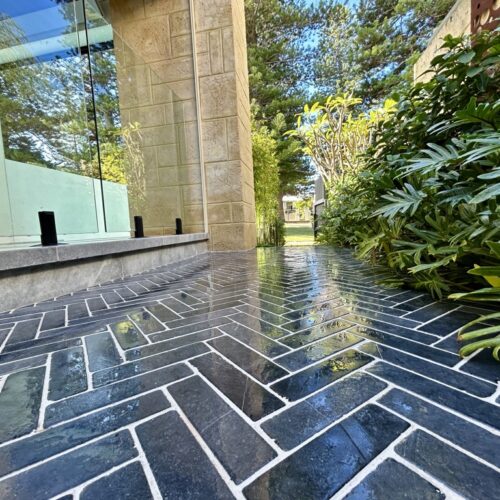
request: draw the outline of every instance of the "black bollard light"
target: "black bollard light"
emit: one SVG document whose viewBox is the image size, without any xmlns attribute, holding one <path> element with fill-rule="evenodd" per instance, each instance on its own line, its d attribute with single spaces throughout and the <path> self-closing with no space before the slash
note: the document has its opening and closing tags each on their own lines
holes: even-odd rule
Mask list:
<svg viewBox="0 0 500 500">
<path fill-rule="evenodd" d="M 58 241 L 57 234 L 54 212 L 46 211 L 40 211 L 38 213 L 41 232 L 41 242 L 42 246 L 53 246 L 58 245 Z"/>
<path fill-rule="evenodd" d="M 176 221 L 176 235 L 182 235 L 183 233 L 182 222 L 181 218 L 176 218 L 175 223 Z"/>
<path fill-rule="evenodd" d="M 143 220 L 142 216 L 134 216 L 135 234 L 135 238 L 142 238 L 144 237 L 144 233 Z"/>
</svg>

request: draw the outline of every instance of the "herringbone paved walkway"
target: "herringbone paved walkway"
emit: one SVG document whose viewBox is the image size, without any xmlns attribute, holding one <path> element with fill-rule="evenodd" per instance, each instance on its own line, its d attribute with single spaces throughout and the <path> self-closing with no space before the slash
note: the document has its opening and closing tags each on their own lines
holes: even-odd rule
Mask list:
<svg viewBox="0 0 500 500">
<path fill-rule="evenodd" d="M 385 272 L 360 263 L 346 251 L 310 247 L 207 256 L 0 315 L 0 499 L 80 498 L 85 499 L 133 498 L 210 499 L 228 498 L 273 499 L 345 498 L 354 499 L 500 498 L 499 368 L 485 352 L 465 361 L 458 358 L 454 331 L 482 311 L 451 302 L 436 303 L 423 293 L 385 288 L 376 284 Z"/>
</svg>

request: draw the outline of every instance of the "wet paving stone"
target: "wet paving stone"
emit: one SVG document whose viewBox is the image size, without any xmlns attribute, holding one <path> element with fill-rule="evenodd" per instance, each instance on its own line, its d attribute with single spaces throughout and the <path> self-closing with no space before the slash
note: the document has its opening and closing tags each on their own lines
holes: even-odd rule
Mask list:
<svg viewBox="0 0 500 500">
<path fill-rule="evenodd" d="M 487 349 L 480 352 L 460 367 L 461 371 L 480 377 L 495 383 L 500 382 L 500 364 L 492 357 L 491 350 Z"/>
<path fill-rule="evenodd" d="M 396 499 L 415 500 L 438 500 L 447 498 L 442 492 L 430 483 L 417 474 L 393 459 L 388 459 L 383 462 L 357 486 L 348 494 L 343 498 L 346 500 L 386 500 L 389 491 L 392 498 Z"/>
<path fill-rule="evenodd" d="M 245 496 L 249 499 L 320 498 L 329 498 L 383 450 L 408 427 L 407 423 L 390 413 L 376 406 L 368 405 L 321 435 L 265 473 L 244 489 Z"/>
<path fill-rule="evenodd" d="M 272 358 L 279 355 L 291 351 L 288 347 L 284 346 L 237 323 L 231 323 L 220 326 L 220 330 L 224 332 L 265 355 Z"/>
<path fill-rule="evenodd" d="M 262 424 L 262 429 L 275 440 L 280 447 L 285 450 L 290 450 L 371 398 L 387 387 L 386 384 L 364 373 L 354 373 L 328 388 L 280 413 Z"/>
<path fill-rule="evenodd" d="M 284 404 L 281 400 L 248 377 L 230 364 L 225 361 L 218 355 L 212 353 L 192 360 L 191 363 L 194 366 L 244 413 L 254 421 L 258 420 L 284 406 Z"/>
<path fill-rule="evenodd" d="M 130 317 L 143 333 L 146 335 L 159 332 L 166 328 L 153 316 L 149 312 L 145 311 L 141 311 L 129 315 Z M 174 317 L 177 319 L 177 316 Z"/>
<path fill-rule="evenodd" d="M 167 322 L 173 320 L 181 318 L 179 315 L 160 304 L 152 306 L 148 306 L 147 309 L 151 313 L 162 322 Z"/>
<path fill-rule="evenodd" d="M 49 405 L 46 409 L 44 426 L 48 427 L 84 414 L 107 405 L 117 402 L 168 384 L 192 374 L 192 371 L 185 364 L 179 364 L 129 379 L 66 399 Z"/>
<path fill-rule="evenodd" d="M 161 494 L 164 499 L 176 500 L 181 499 L 205 500 L 210 498 L 217 499 L 230 499 L 234 498 L 210 461 L 203 451 L 198 443 L 182 421 L 177 413 L 170 412 L 145 423 L 137 427 L 137 433 Z"/>
<path fill-rule="evenodd" d="M 57 328 L 65 325 L 65 314 L 66 316 L 65 310 L 59 310 L 47 312 L 43 318 L 40 328 L 41 331 Z"/>
<path fill-rule="evenodd" d="M 307 369 L 286 378 L 275 383 L 271 386 L 276 392 L 290 401 L 294 401 L 303 397 L 331 383 L 365 365 L 374 359 L 371 357 L 353 350 L 349 350 L 337 356 L 331 358 Z"/>
<path fill-rule="evenodd" d="M 290 335 L 289 332 L 287 337 L 280 339 L 280 342 L 292 348 L 298 348 L 333 334 L 334 333 L 341 331 L 353 326 L 353 324 L 340 320 L 334 320 L 334 321 L 325 323 L 299 333 Z"/>
<path fill-rule="evenodd" d="M 94 387 L 98 387 L 116 382 L 122 379 L 131 377 L 185 360 L 209 351 L 208 347 L 201 343 L 197 343 L 179 348 L 152 356 L 123 364 L 119 366 L 93 373 L 93 381 Z"/>
<path fill-rule="evenodd" d="M 43 432 L 34 434 L 0 448 L 0 477 L 33 464 L 105 434 L 115 431 L 125 426 L 153 415 L 166 409 L 170 406 L 165 396 L 159 390 L 97 412 L 59 426 L 51 428 Z"/>
<path fill-rule="evenodd" d="M 282 329 L 278 326 L 272 324 L 260 319 L 249 315 L 244 313 L 239 313 L 231 316 L 232 320 L 248 328 L 268 337 L 272 339 L 277 339 L 289 334 L 289 332 Z"/>
<path fill-rule="evenodd" d="M 22 321 L 18 322 L 14 328 L 12 333 L 9 338 L 7 344 L 11 344 L 15 343 L 22 342 L 34 339 L 38 331 L 38 328 L 40 324 L 40 319 L 32 319 L 30 320 Z M 8 332 L 8 330 L 5 331 Z M 1 339 L 1 333 L 0 336 Z"/>
<path fill-rule="evenodd" d="M 0 376 L 24 369 L 29 368 L 33 368 L 41 366 L 46 364 L 47 360 L 47 355 L 42 355 L 28 358 L 4 364 L 0 364 Z"/>
<path fill-rule="evenodd" d="M 287 319 L 273 313 L 266 311 L 254 306 L 247 304 L 237 307 L 238 312 L 242 312 L 254 317 L 261 319 L 276 326 L 280 326 L 289 321 Z"/>
<path fill-rule="evenodd" d="M 298 320 L 291 321 L 282 325 L 283 328 L 291 332 L 299 332 L 338 318 L 346 315 L 350 312 L 345 308 L 340 306 L 332 309 L 320 310 L 319 312 L 315 312 Z"/>
<path fill-rule="evenodd" d="M 418 328 L 421 330 L 443 337 L 448 335 L 478 317 L 478 315 L 464 312 L 459 310 L 446 314 Z"/>
<path fill-rule="evenodd" d="M 459 362 L 460 358 L 452 353 L 433 348 L 429 346 L 420 344 L 416 342 L 404 339 L 391 334 L 381 332 L 364 327 L 354 327 L 351 331 L 364 338 L 382 344 L 402 350 L 423 358 L 428 359 L 447 366 L 453 366 Z"/>
<path fill-rule="evenodd" d="M 495 428 L 500 420 L 500 407 L 489 404 L 479 399 L 441 384 L 382 362 L 380 362 L 368 368 L 368 372 L 378 376 L 399 386 L 423 396 L 437 403 L 441 404 L 457 411 L 474 419 L 489 425 Z"/>
<path fill-rule="evenodd" d="M 261 382 L 265 384 L 269 383 L 276 379 L 281 378 L 289 374 L 289 372 L 280 367 L 276 364 L 270 361 L 233 339 L 227 336 L 209 341 L 210 345 L 224 356 L 230 360 L 243 370 Z"/>
<path fill-rule="evenodd" d="M 461 373 L 455 370 L 441 366 L 391 348 L 385 346 L 372 343 L 368 343 L 360 347 L 361 351 L 367 354 L 412 371 L 423 374 L 427 377 L 437 380 L 441 380 L 447 384 L 461 390 L 480 397 L 487 397 L 493 394 L 496 389 L 495 385 Z"/>
<path fill-rule="evenodd" d="M 303 368 L 334 353 L 342 350 L 361 342 L 361 338 L 348 332 L 341 332 L 304 347 L 298 350 L 275 359 L 276 363 L 291 371 L 295 371 Z"/>
<path fill-rule="evenodd" d="M 88 387 L 84 355 L 82 347 L 75 347 L 69 349 L 58 351 L 52 355 L 48 398 L 54 401 L 85 391 Z"/>
<path fill-rule="evenodd" d="M 8 376 L 0 395 L 0 443 L 22 436 L 34 430 L 37 426 L 44 381 L 45 371 L 45 367 L 39 367 L 15 373 Z"/>
<path fill-rule="evenodd" d="M 79 346 L 82 344 L 82 340 L 78 338 L 70 340 L 57 341 L 40 345 L 35 345 L 31 347 L 10 352 L 6 352 L 0 355 L 0 364 L 23 359 L 64 349 L 75 346 Z"/>
<path fill-rule="evenodd" d="M 132 498 L 144 500 L 153 499 L 146 476 L 140 462 L 133 462 L 133 463 L 114 472 L 86 486 L 80 494 L 79 500 L 108 500 L 114 498 L 119 499 Z"/>
<path fill-rule="evenodd" d="M 86 336 L 85 339 L 85 344 L 88 352 L 89 366 L 89 371 L 94 372 L 115 366 L 121 363 L 121 358 L 109 332 L 104 332 L 98 334 Z"/>
<path fill-rule="evenodd" d="M 276 452 L 264 440 L 259 434 L 237 414 L 204 382 L 197 376 L 196 378 L 181 382 L 170 386 L 169 391 L 193 425 L 237 484 L 243 481 L 276 456 Z"/>
<path fill-rule="evenodd" d="M 458 493 L 468 498 L 496 498 L 498 491 L 498 484 L 500 484 L 500 474 L 493 469 L 475 460 L 423 431 L 417 430 L 396 447 L 396 452 L 407 460 L 413 463 L 445 484 Z"/>
<path fill-rule="evenodd" d="M 393 389 L 379 400 L 381 404 L 416 423 L 428 430 L 467 450 L 495 466 L 500 467 L 500 436 L 494 434 L 481 427 L 421 399 L 397 389 Z"/>
<path fill-rule="evenodd" d="M 125 350 L 142 345 L 149 343 L 133 322 L 126 320 L 109 325 L 115 337 L 123 350 Z"/>
<path fill-rule="evenodd" d="M 73 320 L 81 318 L 85 318 L 89 316 L 89 311 L 87 307 L 85 302 L 81 303 L 69 304 L 67 310 L 68 314 L 68 318 L 70 321 Z"/>
<path fill-rule="evenodd" d="M 0 481 L 0 498 L 39 499 L 48 499 L 82 483 L 138 455 L 134 445 L 132 438 L 128 431 L 123 431 L 72 451 L 21 473 Z"/>
</svg>

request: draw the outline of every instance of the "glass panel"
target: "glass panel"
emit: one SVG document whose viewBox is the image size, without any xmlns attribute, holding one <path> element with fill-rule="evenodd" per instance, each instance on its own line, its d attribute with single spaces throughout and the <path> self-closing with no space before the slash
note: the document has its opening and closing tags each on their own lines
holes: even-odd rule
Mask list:
<svg viewBox="0 0 500 500">
<path fill-rule="evenodd" d="M 125 5 L 119 0 L 86 1 L 87 13 L 102 169 L 107 231 L 128 231 L 131 220 L 122 218 L 125 192 L 127 196 L 130 216 L 143 215 L 146 235 L 175 234 L 175 218 L 182 218 L 184 232 L 203 232 L 204 226 L 200 161 L 189 3 L 158 0 Z"/>
<path fill-rule="evenodd" d="M 0 215 L 0 235 L 12 234 L 17 240 L 37 238 L 40 233 L 37 212 L 41 210 L 55 211 L 57 228 L 60 235 L 75 235 L 96 234 L 104 230 L 101 201 L 95 194 L 100 182 L 96 148 L 96 135 L 93 127 L 88 58 L 85 54 L 86 40 L 82 1 L 40 0 L 17 0 L 0 4 L 0 123 L 3 147 L 0 151 Z M 5 194 L 8 194 L 10 217 L 2 217 L 6 209 Z M 5 228 L 9 219 L 11 227 Z"/>
</svg>

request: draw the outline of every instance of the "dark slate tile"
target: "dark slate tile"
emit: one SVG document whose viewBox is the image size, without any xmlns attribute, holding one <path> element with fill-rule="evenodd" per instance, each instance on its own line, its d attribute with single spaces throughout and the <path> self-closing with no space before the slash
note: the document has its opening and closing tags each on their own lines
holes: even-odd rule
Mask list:
<svg viewBox="0 0 500 500">
<path fill-rule="evenodd" d="M 169 391 L 185 414 L 235 482 L 239 484 L 276 456 L 276 452 L 257 434 L 255 430 L 238 415 L 199 377 L 196 377 L 170 386 Z"/>
<path fill-rule="evenodd" d="M 380 362 L 368 368 L 369 372 L 408 390 L 412 391 L 442 405 L 446 406 L 472 418 L 496 428 L 500 419 L 500 408 L 477 398 L 443 385 L 439 383 L 419 376 L 383 362 Z"/>
<path fill-rule="evenodd" d="M 245 303 L 258 308 L 277 315 L 281 315 L 290 312 L 290 309 L 281 305 L 274 304 L 258 298 L 254 297 L 246 297 L 244 301 Z"/>
<path fill-rule="evenodd" d="M 248 304 L 237 306 L 238 311 L 263 320 L 276 326 L 280 326 L 289 321 L 283 317 Z"/>
<path fill-rule="evenodd" d="M 484 349 L 465 363 L 460 368 L 461 371 L 489 380 L 496 383 L 500 381 L 500 363 L 493 358 L 490 349 Z"/>
<path fill-rule="evenodd" d="M 171 297 L 160 301 L 163 304 L 173 311 L 181 314 L 192 309 L 191 307 L 182 302 L 181 302 L 173 297 Z"/>
<path fill-rule="evenodd" d="M 121 347 L 125 350 L 142 345 L 144 345 L 148 343 L 145 338 L 134 323 L 127 320 L 125 320 L 109 325 L 114 335 Z"/>
<path fill-rule="evenodd" d="M 479 316 L 458 310 L 457 311 L 453 311 L 430 322 L 420 327 L 419 330 L 435 334 L 441 337 L 444 337 L 460 328 L 469 322 L 477 318 Z"/>
<path fill-rule="evenodd" d="M 94 387 L 110 384 L 119 380 L 131 377 L 175 363 L 177 363 L 184 360 L 204 353 L 209 351 L 208 347 L 200 343 L 186 346 L 145 358 L 125 363 L 116 367 L 96 372 L 93 375 L 93 379 Z"/>
<path fill-rule="evenodd" d="M 221 331 L 217 329 L 208 329 L 192 334 L 185 335 L 171 339 L 141 347 L 127 351 L 126 356 L 127 360 L 134 360 L 182 347 L 223 335 Z"/>
<path fill-rule="evenodd" d="M 348 494 L 344 498 L 344 500 L 387 500 L 388 496 L 395 499 L 416 500 L 434 500 L 445 499 L 445 495 L 437 488 L 417 474 L 393 459 L 387 459 L 382 463 Z"/>
<path fill-rule="evenodd" d="M 289 334 L 289 332 L 282 329 L 278 326 L 272 324 L 253 316 L 243 313 L 237 313 L 239 314 L 232 315 L 231 319 L 240 324 L 270 338 L 275 339 L 282 337 L 285 335 Z"/>
<path fill-rule="evenodd" d="M 205 303 L 195 307 L 197 308 L 191 311 L 187 311 L 183 313 L 183 317 L 186 318 L 195 317 L 201 314 L 210 314 L 222 310 L 226 311 L 227 310 L 233 308 L 242 304 L 242 301 L 229 300 L 219 304 L 209 304 Z"/>
<path fill-rule="evenodd" d="M 340 320 L 336 320 L 318 325 L 308 330 L 287 336 L 286 338 L 280 339 L 280 342 L 292 348 L 298 348 L 325 337 L 353 326 L 353 324 Z"/>
<path fill-rule="evenodd" d="M 40 366 L 45 365 L 47 360 L 47 355 L 40 355 L 34 357 L 23 359 L 19 361 L 15 361 L 10 363 L 7 363 L 0 365 L 0 376 L 17 371 L 27 368 L 32 368 Z"/>
<path fill-rule="evenodd" d="M 118 500 L 130 498 L 144 500 L 153 499 L 145 473 L 140 462 L 134 462 L 129 465 L 118 470 L 90 484 L 84 488 L 79 497 L 80 500 L 110 500 L 114 499 Z"/>
<path fill-rule="evenodd" d="M 360 305 L 356 305 L 349 307 L 354 315 L 359 316 L 378 321 L 385 323 L 392 324 L 405 328 L 410 329 L 414 329 L 421 325 L 421 323 L 390 314 L 386 314 L 378 311 L 376 307 L 372 310 L 363 308 L 362 304 Z"/>
<path fill-rule="evenodd" d="M 315 326 L 328 322 L 346 315 L 350 312 L 347 309 L 341 306 L 331 309 L 323 310 L 317 313 L 313 313 L 300 319 L 289 322 L 282 325 L 283 328 L 291 332 L 298 332 L 303 330 L 312 328 Z"/>
<path fill-rule="evenodd" d="M 89 312 L 85 302 L 81 302 L 79 303 L 69 304 L 67 308 L 68 320 L 71 321 L 76 319 L 85 318 L 89 316 Z"/>
<path fill-rule="evenodd" d="M 0 448 L 0 477 L 48 458 L 54 455 L 82 444 L 90 440 L 111 432 L 164 410 L 170 406 L 164 394 L 159 391 L 155 391 L 137 398 L 88 415 L 69 422 L 29 436 Z"/>
<path fill-rule="evenodd" d="M 98 334 L 86 336 L 85 338 L 85 342 L 87 350 L 89 363 L 89 370 L 93 372 L 115 366 L 121 363 L 122 361 L 114 342 L 109 332 L 103 332 Z"/>
<path fill-rule="evenodd" d="M 194 366 L 238 407 L 254 421 L 258 420 L 284 406 L 284 403 L 268 391 L 214 353 L 211 353 L 191 361 Z"/>
<path fill-rule="evenodd" d="M 129 379 L 57 402 L 47 406 L 45 416 L 44 426 L 48 427 L 84 414 L 99 408 L 162 386 L 191 375 L 193 371 L 183 364 L 168 367 Z"/>
<path fill-rule="evenodd" d="M 392 324 L 352 314 L 353 315 L 348 315 L 344 318 L 346 321 L 350 321 L 364 327 L 396 335 L 403 338 L 423 343 L 427 345 L 435 343 L 440 338 L 434 335 Z"/>
<path fill-rule="evenodd" d="M 180 316 L 166 307 L 160 304 L 156 304 L 158 305 L 148 306 L 147 309 L 150 312 L 157 318 L 161 321 L 164 322 L 170 321 L 175 319 L 179 319 Z"/>
<path fill-rule="evenodd" d="M 104 300 L 108 306 L 123 302 L 123 299 L 118 294 L 113 291 L 114 292 L 103 293 L 102 296 Z"/>
<path fill-rule="evenodd" d="M 279 378 L 286 376 L 289 372 L 233 339 L 229 337 L 225 336 L 220 338 L 209 341 L 212 346 L 224 356 L 230 360 L 243 370 L 245 371 L 261 382 L 265 384 L 269 383 Z"/>
<path fill-rule="evenodd" d="M 45 374 L 45 367 L 39 367 L 15 373 L 8 376 L 6 381 L 0 394 L 0 443 L 2 443 L 26 434 L 34 430 L 38 424 L 39 409 L 41 401 Z"/>
<path fill-rule="evenodd" d="M 494 393 L 496 389 L 495 385 L 461 373 L 455 370 L 429 362 L 425 360 L 390 348 L 385 346 L 372 343 L 368 343 L 359 348 L 361 351 L 372 356 L 423 375 L 479 397 L 487 397 Z"/>
<path fill-rule="evenodd" d="M 263 430 L 273 438 L 282 449 L 289 450 L 295 447 L 330 424 L 377 394 L 385 388 L 386 384 L 361 372 L 356 372 L 313 396 L 282 412 L 262 424 Z"/>
<path fill-rule="evenodd" d="M 87 304 L 90 311 L 93 313 L 103 310 L 107 309 L 107 307 L 105 303 L 102 298 L 98 297 L 94 298 L 91 298 L 87 300 Z"/>
<path fill-rule="evenodd" d="M 205 321 L 199 322 L 179 327 L 155 334 L 150 335 L 149 338 L 152 342 L 157 342 L 161 341 L 175 338 L 213 328 L 217 327 L 224 324 L 230 323 L 232 321 L 227 317 L 223 317 Z"/>
<path fill-rule="evenodd" d="M 373 360 L 373 358 L 353 350 L 349 350 L 341 354 L 333 357 L 307 369 L 297 373 L 275 383 L 271 386 L 277 393 L 291 401 L 299 399 L 329 384 L 350 373 Z"/>
<path fill-rule="evenodd" d="M 176 299 L 182 303 L 186 304 L 190 306 L 201 302 L 200 300 L 184 292 L 178 292 L 180 293 L 172 294 L 172 297 Z"/>
<path fill-rule="evenodd" d="M 458 493 L 468 498 L 492 498 L 496 496 L 500 482 L 500 474 L 494 470 L 473 459 L 423 431 L 417 430 L 396 447 L 396 452 L 407 460 L 413 463 Z"/>
<path fill-rule="evenodd" d="M 397 389 L 393 389 L 379 400 L 380 403 L 423 427 L 480 457 L 500 468 L 500 437 L 453 414 L 423 400 Z"/>
<path fill-rule="evenodd" d="M 16 324 L 10 337 L 6 344 L 11 344 L 31 340 L 35 338 L 40 323 L 40 319 L 29 319 L 31 320 L 21 321 Z"/>
<path fill-rule="evenodd" d="M 284 311 L 287 314 L 280 313 L 286 318 L 290 320 L 300 320 L 316 314 L 328 313 L 337 308 L 341 305 L 341 301 L 337 300 L 332 300 L 323 302 L 304 308 L 298 309 L 294 308 L 294 310 L 288 312 Z"/>
<path fill-rule="evenodd" d="M 204 323 L 206 325 L 199 329 L 205 329 L 211 326 L 217 326 L 211 321 L 221 318 L 227 322 L 226 316 L 239 312 L 233 308 L 226 309 L 221 309 L 213 312 L 205 313 L 200 313 L 193 316 L 188 317 L 167 322 L 167 325 L 170 330 L 180 330 L 180 327 L 185 327 L 196 324 Z M 155 339 L 162 334 L 151 336 L 152 341 Z M 169 331 L 164 333 L 170 333 Z"/>
<path fill-rule="evenodd" d="M 208 458 L 177 413 L 169 412 L 137 427 L 137 433 L 145 454 L 157 483 L 162 497 L 167 500 L 187 499 L 192 500 L 221 499 L 221 500 L 234 498 Z"/>
<path fill-rule="evenodd" d="M 128 431 L 124 431 L 87 445 L 51 460 L 19 474 L 0 481 L 0 498 L 39 499 L 48 499 L 95 477 L 120 464 L 137 456 L 137 451 L 134 446 L 132 438 Z"/>
<path fill-rule="evenodd" d="M 26 358 L 49 353 L 75 346 L 80 346 L 83 342 L 79 339 L 65 340 L 46 343 L 38 344 L 31 347 L 10 352 L 6 352 L 0 355 L 0 364 L 20 360 Z"/>
<path fill-rule="evenodd" d="M 425 299 L 429 300 L 428 296 L 424 296 L 424 299 L 415 299 L 410 302 L 414 305 L 418 305 L 422 304 L 425 306 L 406 315 L 406 318 L 421 322 L 428 322 L 434 318 L 438 317 L 458 308 L 458 304 L 456 302 L 448 301 L 434 302 L 425 304 Z"/>
<path fill-rule="evenodd" d="M 276 342 L 271 339 L 257 333 L 244 326 L 237 323 L 230 323 L 221 326 L 220 329 L 233 337 L 265 355 L 271 358 L 290 351 L 288 347 L 282 345 Z"/>
<path fill-rule="evenodd" d="M 265 473 L 244 489 L 244 494 L 249 500 L 266 498 L 267 500 L 292 498 L 303 499 L 329 498 L 383 450 L 408 427 L 407 423 L 390 413 L 376 406 L 368 405 L 321 435 Z"/>
<path fill-rule="evenodd" d="M 84 355 L 82 346 L 68 349 L 55 352 L 52 356 L 50 372 L 50 377 L 48 399 L 55 401 L 87 390 L 87 380 Z"/>
<path fill-rule="evenodd" d="M 66 313 L 64 308 L 60 310 L 52 311 L 47 312 L 44 316 L 40 328 L 42 331 L 60 327 L 65 325 L 65 321 Z"/>
<path fill-rule="evenodd" d="M 276 363 L 291 371 L 295 371 L 305 367 L 336 352 L 345 349 L 358 343 L 363 339 L 347 331 L 341 332 L 304 347 L 298 350 L 275 359 Z"/>
<path fill-rule="evenodd" d="M 160 322 L 147 311 L 140 311 L 129 315 L 130 317 L 143 333 L 146 335 L 159 332 L 164 330 L 165 328 Z M 157 307 L 163 307 L 162 305 Z M 174 317 L 177 319 L 177 316 Z"/>
<path fill-rule="evenodd" d="M 351 331 L 357 335 L 372 341 L 378 343 L 393 347 L 436 362 L 448 366 L 453 366 L 459 362 L 460 358 L 452 353 L 438 349 L 386 333 L 377 331 L 362 326 L 352 328 Z"/>
</svg>

